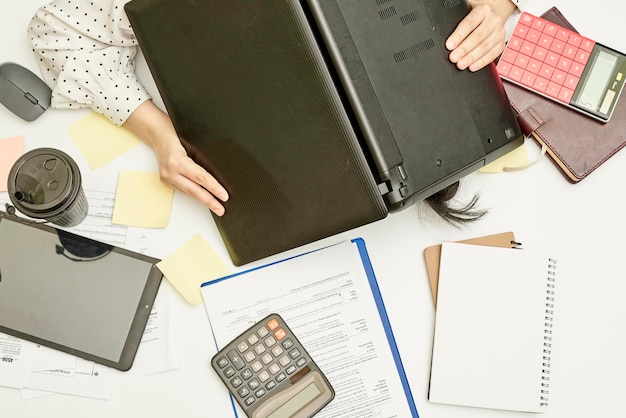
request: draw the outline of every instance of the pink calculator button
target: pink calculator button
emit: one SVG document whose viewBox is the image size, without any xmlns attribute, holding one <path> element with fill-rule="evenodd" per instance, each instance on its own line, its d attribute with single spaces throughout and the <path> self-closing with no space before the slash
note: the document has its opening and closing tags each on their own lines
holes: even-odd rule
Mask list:
<svg viewBox="0 0 626 418">
<path fill-rule="evenodd" d="M 512 63 L 502 60 L 501 59 L 498 63 L 497 67 L 498 73 L 502 76 L 507 77 L 512 67 Z"/>
<path fill-rule="evenodd" d="M 569 104 L 572 99 L 573 94 L 573 90 L 567 89 L 569 88 L 562 87 L 559 93 L 557 98 L 562 101 Z"/>
<path fill-rule="evenodd" d="M 582 41 L 583 37 L 580 35 L 574 32 L 572 32 L 568 40 L 568 44 L 573 45 L 571 46 L 579 47 Z"/>
<path fill-rule="evenodd" d="M 515 62 L 515 60 L 518 54 L 518 52 L 513 50 L 507 49 L 502 55 L 501 60 L 511 63 Z"/>
<path fill-rule="evenodd" d="M 560 85 L 554 82 L 550 81 L 545 91 L 546 94 L 551 97 L 556 99 L 561 89 Z"/>
<path fill-rule="evenodd" d="M 531 25 L 534 19 L 533 16 L 529 14 L 524 12 L 520 17 L 519 19 L 519 23 L 529 26 Z"/>
<path fill-rule="evenodd" d="M 537 77 L 536 74 L 534 74 L 528 71 L 525 71 L 522 76 L 521 80 L 520 81 L 521 83 L 527 86 L 532 87 Z"/>
<path fill-rule="evenodd" d="M 595 41 L 585 38 L 583 38 L 580 45 L 580 48 L 590 53 L 595 45 Z"/>
<path fill-rule="evenodd" d="M 513 65 L 511 69 L 510 69 L 508 77 L 512 80 L 520 82 L 523 76 L 524 70 L 518 67 L 514 66 Z"/>
<path fill-rule="evenodd" d="M 547 56 L 548 50 L 539 46 L 537 46 L 533 52 L 532 57 L 538 60 L 543 62 Z"/>
<path fill-rule="evenodd" d="M 583 65 L 586 64 L 590 56 L 590 53 L 586 51 L 581 48 L 577 52 L 574 58 L 576 62 L 583 64 Z"/>
<path fill-rule="evenodd" d="M 542 77 L 537 77 L 533 86 L 533 88 L 542 93 L 545 92 L 549 82 L 550 81 Z"/>
</svg>

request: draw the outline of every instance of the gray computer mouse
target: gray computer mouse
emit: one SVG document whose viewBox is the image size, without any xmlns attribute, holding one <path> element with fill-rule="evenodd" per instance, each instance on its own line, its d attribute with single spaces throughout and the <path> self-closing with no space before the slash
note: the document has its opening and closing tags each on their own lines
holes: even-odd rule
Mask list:
<svg viewBox="0 0 626 418">
<path fill-rule="evenodd" d="M 0 103 L 10 110 L 19 117 L 27 121 L 32 121 L 36 119 L 50 106 L 51 100 L 51 89 L 45 82 L 31 71 L 20 65 L 8 62 L 0 65 Z"/>
</svg>

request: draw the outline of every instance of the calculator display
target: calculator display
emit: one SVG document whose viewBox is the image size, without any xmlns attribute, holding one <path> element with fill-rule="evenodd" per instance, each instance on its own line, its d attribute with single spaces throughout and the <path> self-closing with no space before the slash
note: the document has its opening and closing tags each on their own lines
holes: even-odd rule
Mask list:
<svg viewBox="0 0 626 418">
<path fill-rule="evenodd" d="M 618 93 L 612 85 L 619 73 L 614 74 L 619 61 L 619 56 L 615 53 L 597 44 L 596 45 L 597 51 L 594 53 L 583 77 L 579 91 L 575 93 L 571 103 L 608 116 Z"/>
</svg>

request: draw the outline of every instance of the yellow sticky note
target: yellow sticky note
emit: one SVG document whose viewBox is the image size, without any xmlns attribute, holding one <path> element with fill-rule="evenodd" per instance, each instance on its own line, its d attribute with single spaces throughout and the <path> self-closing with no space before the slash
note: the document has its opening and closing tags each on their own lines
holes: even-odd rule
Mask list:
<svg viewBox="0 0 626 418">
<path fill-rule="evenodd" d="M 125 153 L 140 143 L 140 140 L 131 132 L 125 128 L 117 126 L 104 116 L 94 112 L 88 114 L 68 127 L 68 131 L 87 161 L 92 170 L 96 170 Z"/>
<path fill-rule="evenodd" d="M 13 165 L 22 154 L 24 154 L 24 136 L 15 136 L 0 140 L 0 192 L 7 191 L 7 187 L 8 175 Z"/>
<path fill-rule="evenodd" d="M 529 160 L 525 145 L 523 143 L 522 145 L 480 169 L 479 172 L 490 173 L 496 173 L 504 171 L 504 167 L 509 168 L 525 167 L 529 165 Z"/>
<path fill-rule="evenodd" d="M 205 240 L 199 235 L 194 235 L 185 245 L 158 263 L 157 266 L 173 286 L 190 304 L 195 305 L 202 303 L 203 299 L 200 289 L 201 283 L 225 276 L 230 274 L 229 268 L 218 256 Z"/>
<path fill-rule="evenodd" d="M 150 172 L 140 172 L 124 170 L 120 172 L 113 212 L 112 223 L 147 228 L 163 228 L 168 224 L 173 198 L 174 190 L 161 182 L 158 174 Z"/>
</svg>

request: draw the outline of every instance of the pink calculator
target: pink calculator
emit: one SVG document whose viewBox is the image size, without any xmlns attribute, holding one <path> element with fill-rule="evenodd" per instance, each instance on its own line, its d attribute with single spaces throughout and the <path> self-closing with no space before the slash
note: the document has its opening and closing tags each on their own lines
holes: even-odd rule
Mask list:
<svg viewBox="0 0 626 418">
<path fill-rule="evenodd" d="M 609 48 L 570 30 L 523 11 L 497 65 L 497 70 L 502 78 L 584 113 L 603 122 L 608 122 L 623 88 L 626 75 L 626 56 L 622 53 Z"/>
</svg>

